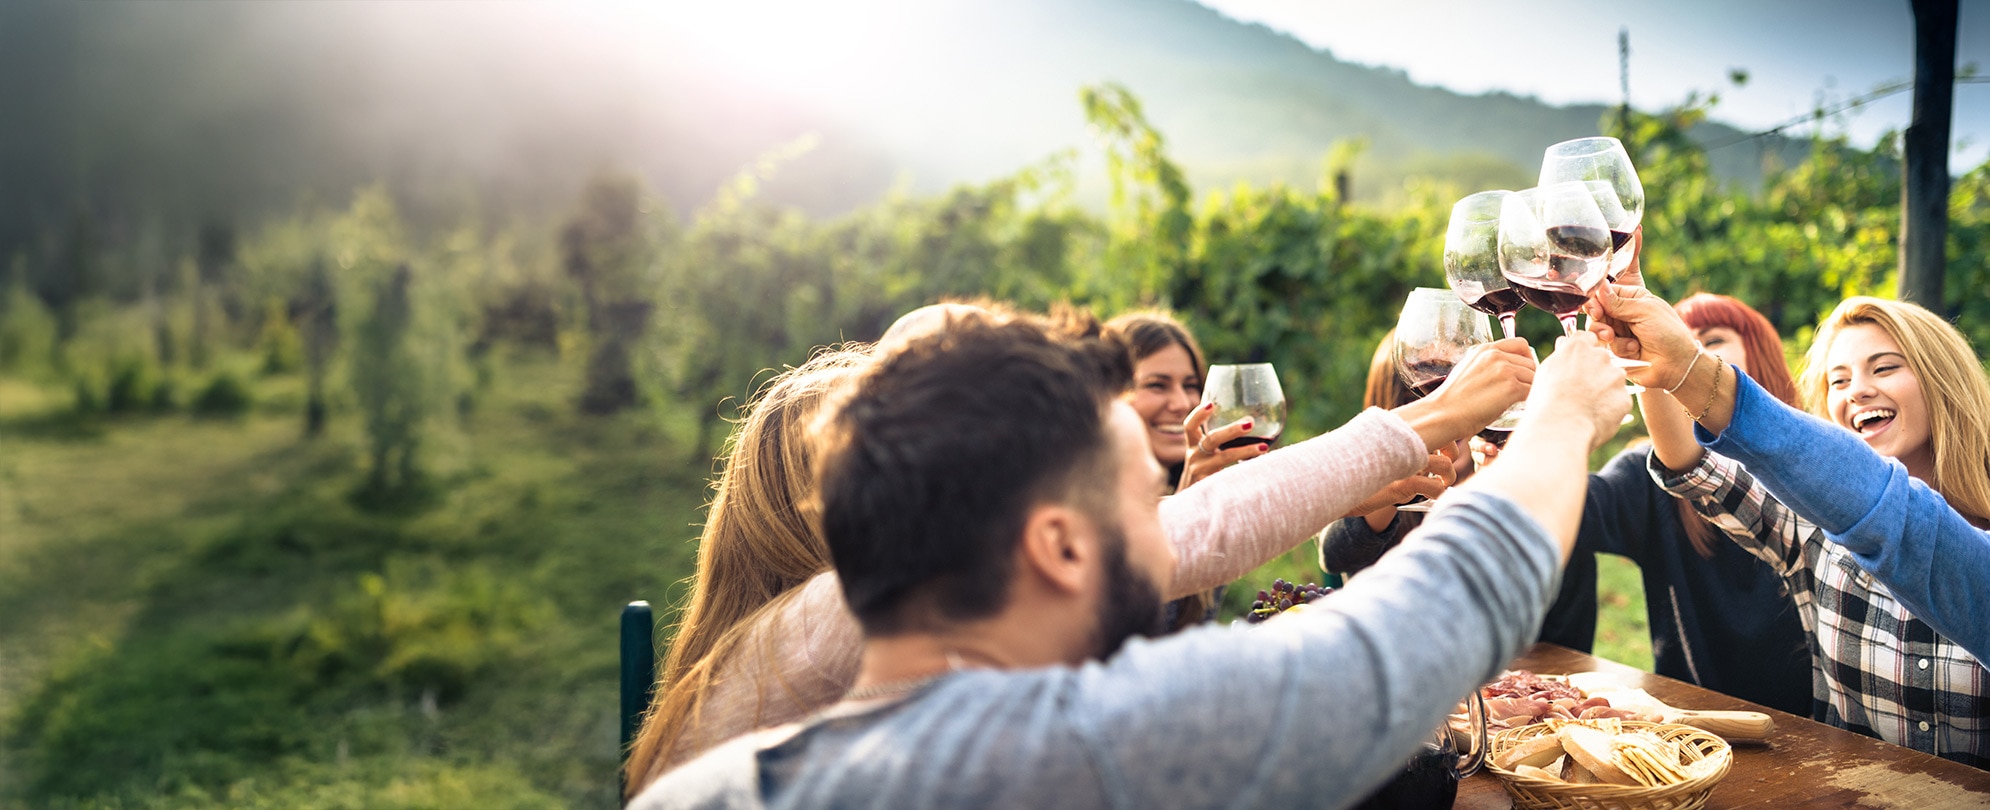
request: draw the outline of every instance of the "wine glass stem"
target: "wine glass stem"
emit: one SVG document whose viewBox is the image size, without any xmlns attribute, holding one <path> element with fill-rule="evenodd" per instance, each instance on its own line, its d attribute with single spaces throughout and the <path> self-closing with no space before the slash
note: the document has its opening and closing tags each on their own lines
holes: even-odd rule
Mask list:
<svg viewBox="0 0 1990 810">
<path fill-rule="evenodd" d="M 1559 316 L 1561 322 L 1565 329 L 1565 335 L 1572 336 L 1578 331 L 1576 313 L 1569 313 L 1571 314 Z"/>
<path fill-rule="evenodd" d="M 1512 338 L 1516 336 L 1515 313 L 1503 313 L 1498 316 L 1505 338 Z"/>
</svg>

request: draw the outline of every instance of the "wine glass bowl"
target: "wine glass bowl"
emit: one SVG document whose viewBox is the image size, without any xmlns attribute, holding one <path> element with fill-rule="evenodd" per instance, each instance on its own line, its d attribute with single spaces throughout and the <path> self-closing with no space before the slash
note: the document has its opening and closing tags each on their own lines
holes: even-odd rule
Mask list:
<svg viewBox="0 0 1990 810">
<path fill-rule="evenodd" d="M 1525 301 L 1557 315 L 1570 335 L 1576 331 L 1575 316 L 1587 300 L 1589 291 L 1606 277 L 1612 255 L 1610 232 L 1586 185 L 1572 182 L 1534 188 L 1513 194 L 1503 200 L 1498 232 L 1500 268 Z"/>
<path fill-rule="evenodd" d="M 1416 288 L 1410 293 L 1400 314 L 1394 337 L 1392 355 L 1397 370 L 1403 381 L 1418 397 L 1427 396 L 1443 383 L 1468 349 L 1477 344 L 1490 342 L 1492 338 L 1486 317 L 1468 307 L 1452 291 L 1435 288 Z"/>
<path fill-rule="evenodd" d="M 1273 366 L 1269 363 L 1210 365 L 1204 381 L 1203 403 L 1215 403 L 1217 407 L 1209 422 L 1212 427 L 1231 424 L 1241 419 L 1249 418 L 1253 425 L 1243 436 L 1223 443 L 1222 448 L 1228 449 L 1249 444 L 1274 444 L 1281 434 L 1286 415 L 1286 403 Z"/>
<path fill-rule="evenodd" d="M 1491 342 L 1492 335 L 1487 316 L 1469 307 L 1449 289 L 1416 288 L 1408 295 L 1393 334 L 1391 354 L 1398 375 L 1416 397 L 1427 396 L 1441 386 L 1471 346 Z M 1416 500 L 1396 507 L 1399 511 L 1426 511 L 1431 505 L 1420 497 Z"/>
<path fill-rule="evenodd" d="M 1476 193 L 1459 200 L 1452 209 L 1446 234 L 1443 260 L 1448 284 L 1458 298 L 1468 306 L 1499 318 L 1505 337 L 1515 337 L 1515 315 L 1527 304 L 1501 271 L 1499 259 L 1499 224 L 1503 202 L 1514 193 L 1503 189 Z"/>
<path fill-rule="evenodd" d="M 1641 182 L 1621 141 L 1611 137 L 1588 137 L 1561 142 L 1546 148 L 1538 183 L 1542 187 L 1568 181 L 1604 183 L 1608 189 L 1597 194 L 1599 202 L 1607 195 L 1615 204 L 1599 204 L 1611 234 L 1614 253 L 1609 275 L 1613 280 L 1625 270 L 1635 258 L 1635 251 L 1628 249 L 1631 236 L 1640 223 L 1646 199 Z"/>
</svg>

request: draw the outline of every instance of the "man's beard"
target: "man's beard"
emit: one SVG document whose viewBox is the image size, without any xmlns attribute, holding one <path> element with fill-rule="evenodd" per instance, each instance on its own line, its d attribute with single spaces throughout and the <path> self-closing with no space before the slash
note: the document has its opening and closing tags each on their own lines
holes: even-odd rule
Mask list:
<svg viewBox="0 0 1990 810">
<path fill-rule="evenodd" d="M 1114 654 L 1128 638 L 1135 636 L 1157 636 L 1165 633 L 1167 626 L 1164 604 L 1158 587 L 1151 578 L 1134 568 L 1128 558 L 1124 533 L 1118 525 L 1102 523 L 1107 550 L 1103 563 L 1104 586 L 1093 630 L 1093 657 L 1102 660 Z"/>
</svg>

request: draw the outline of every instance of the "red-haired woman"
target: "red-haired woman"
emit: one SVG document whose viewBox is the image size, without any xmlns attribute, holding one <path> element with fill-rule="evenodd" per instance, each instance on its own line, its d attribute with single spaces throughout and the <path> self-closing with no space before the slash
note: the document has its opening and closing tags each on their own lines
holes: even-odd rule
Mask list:
<svg viewBox="0 0 1990 810">
<path fill-rule="evenodd" d="M 1665 492 L 1648 473 L 1651 446 L 1628 448 L 1592 476 L 1576 550 L 1623 555 L 1641 566 L 1656 672 L 1804 717 L 1812 710 L 1811 667 L 1807 637 L 1796 606 L 1779 572 L 1725 537 L 1687 501 Z M 1721 354 L 1779 400 L 1793 404 L 1798 396 L 1778 334 L 1764 316 L 1735 298 L 1702 293 L 1681 301 L 1676 310 L 1701 344 Z"/>
<path fill-rule="evenodd" d="M 1810 716 L 1812 706 L 1809 649 L 1799 614 L 1778 572 L 1734 543 L 1723 541 L 1714 526 L 1695 512 L 1690 502 L 1665 493 L 1646 472 L 1652 449 L 1648 445 L 1628 448 L 1590 477 L 1584 517 L 1561 593 L 1542 628 L 1542 639 L 1587 651 L 1595 627 L 1595 568 L 1584 554 L 1611 553 L 1636 561 L 1642 572 L 1655 667 L 1658 673 L 1803 716 Z M 1744 303 L 1726 296 L 1699 294 L 1679 303 L 1680 316 L 1709 351 L 1717 351 L 1783 402 L 1795 402 L 1796 393 L 1778 335 L 1768 320 Z M 1368 565 L 1415 522 L 1378 513 L 1376 521 L 1357 516 L 1338 522 L 1322 539 L 1322 566 L 1345 575 Z"/>
</svg>

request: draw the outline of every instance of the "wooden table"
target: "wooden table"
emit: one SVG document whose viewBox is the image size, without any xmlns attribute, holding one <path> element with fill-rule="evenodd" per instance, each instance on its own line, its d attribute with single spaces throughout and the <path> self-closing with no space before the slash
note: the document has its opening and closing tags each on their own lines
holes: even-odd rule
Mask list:
<svg viewBox="0 0 1990 810">
<path fill-rule="evenodd" d="M 1589 671 L 1611 672 L 1629 686 L 1643 689 L 1663 702 L 1683 709 L 1760 711 L 1773 716 L 1776 726 L 1767 745 L 1735 744 L 1733 767 L 1712 792 L 1707 808 L 1912 808 L 1916 810 L 1962 807 L 1990 807 L 1990 773 L 1738 699 L 1674 679 L 1663 677 L 1551 644 L 1536 645 L 1510 666 L 1543 674 L 1567 674 Z M 1493 775 L 1484 771 L 1462 782 L 1455 807 L 1464 810 L 1510 810 L 1512 802 Z"/>
</svg>

